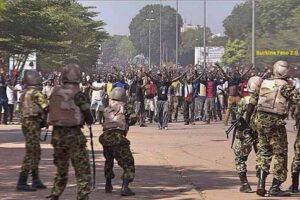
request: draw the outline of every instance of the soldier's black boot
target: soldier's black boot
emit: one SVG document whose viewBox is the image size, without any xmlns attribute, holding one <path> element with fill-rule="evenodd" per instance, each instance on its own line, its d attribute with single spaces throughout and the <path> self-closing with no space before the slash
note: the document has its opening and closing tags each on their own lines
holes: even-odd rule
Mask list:
<svg viewBox="0 0 300 200">
<path fill-rule="evenodd" d="M 42 182 L 39 177 L 39 173 L 37 168 L 36 170 L 32 170 L 32 187 L 38 189 L 45 189 L 47 188 Z"/>
<path fill-rule="evenodd" d="M 106 193 L 111 193 L 113 191 L 113 187 L 112 184 L 111 179 L 106 179 L 105 190 Z"/>
<path fill-rule="evenodd" d="M 246 173 L 244 172 L 240 173 L 239 172 L 239 176 L 241 183 L 240 192 L 244 193 L 248 193 L 252 192 L 252 190 L 248 182 Z"/>
<path fill-rule="evenodd" d="M 298 186 L 299 188 L 299 171 L 297 172 L 293 172 L 292 175 L 292 185 L 290 187 L 290 191 L 293 193 L 298 193 L 299 191 Z"/>
<path fill-rule="evenodd" d="M 278 180 L 274 178 L 272 184 L 272 185 L 269 191 L 269 195 L 272 196 L 285 197 L 290 196 L 290 193 L 281 190 L 280 187 L 283 182 Z"/>
<path fill-rule="evenodd" d="M 36 191 L 36 188 L 33 188 L 27 184 L 28 174 L 28 172 L 21 172 L 19 178 L 16 189 L 18 190 L 16 191 L 26 191 L 31 192 Z"/>
<path fill-rule="evenodd" d="M 126 179 L 124 179 L 123 182 L 121 192 L 121 196 L 133 196 L 136 194 L 128 187 L 129 185 L 129 183 L 130 181 Z"/>
<path fill-rule="evenodd" d="M 262 170 L 260 170 L 259 173 L 258 179 L 259 177 L 257 188 L 256 194 L 260 196 L 265 196 L 266 192 L 265 188 L 265 184 L 267 176 L 267 172 L 266 172 Z"/>
</svg>

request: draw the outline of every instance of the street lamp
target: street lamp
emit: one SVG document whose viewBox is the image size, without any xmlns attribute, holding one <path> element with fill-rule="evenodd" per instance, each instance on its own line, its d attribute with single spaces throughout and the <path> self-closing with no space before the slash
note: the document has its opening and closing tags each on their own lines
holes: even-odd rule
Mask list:
<svg viewBox="0 0 300 200">
<path fill-rule="evenodd" d="M 149 53 L 148 57 L 149 61 L 149 67 L 151 67 L 151 21 L 155 21 L 154 20 L 153 18 L 147 18 L 146 21 L 148 21 L 149 25 L 149 31 L 148 35 L 149 39 L 148 37 L 149 41 Z M 153 10 L 151 10 L 151 15 L 153 12 Z"/>
</svg>

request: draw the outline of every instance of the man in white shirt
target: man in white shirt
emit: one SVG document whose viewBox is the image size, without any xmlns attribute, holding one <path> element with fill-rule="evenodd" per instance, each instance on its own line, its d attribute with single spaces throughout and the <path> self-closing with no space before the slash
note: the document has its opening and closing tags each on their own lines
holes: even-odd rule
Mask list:
<svg viewBox="0 0 300 200">
<path fill-rule="evenodd" d="M 46 98 L 49 99 L 54 87 L 54 80 L 52 79 L 50 79 L 45 82 L 45 86 L 43 87 L 42 94 L 45 95 Z"/>
<path fill-rule="evenodd" d="M 97 75 L 96 79 L 92 84 L 90 87 L 92 91 L 91 102 L 91 109 L 93 116 L 96 121 L 99 121 L 99 124 L 102 124 L 104 119 L 103 113 L 104 109 L 106 106 L 105 104 L 107 96 L 105 91 L 106 85 L 101 78 L 100 75 Z"/>
<path fill-rule="evenodd" d="M 8 100 L 8 124 L 12 124 L 13 119 L 14 107 L 15 101 L 14 92 L 14 88 L 11 80 L 9 78 L 7 81 L 7 85 L 6 92 Z"/>
<path fill-rule="evenodd" d="M 23 87 L 21 83 L 22 82 L 19 78 L 17 82 L 17 83 L 14 88 L 14 89 L 17 93 L 16 103 L 16 107 L 15 109 L 17 117 L 18 123 L 21 123 L 21 116 L 20 103 L 20 99 L 23 89 Z"/>
</svg>

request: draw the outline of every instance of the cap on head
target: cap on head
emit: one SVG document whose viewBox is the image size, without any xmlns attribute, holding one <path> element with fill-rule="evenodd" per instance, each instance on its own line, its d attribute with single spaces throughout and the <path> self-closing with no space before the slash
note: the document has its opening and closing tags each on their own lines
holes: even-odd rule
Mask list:
<svg viewBox="0 0 300 200">
<path fill-rule="evenodd" d="M 275 78 L 287 78 L 289 76 L 289 72 L 290 70 L 288 64 L 288 62 L 284 61 L 278 61 L 274 64 L 273 69 L 273 74 Z"/>
<path fill-rule="evenodd" d="M 42 84 L 42 78 L 38 71 L 36 70 L 26 70 L 24 73 L 24 84 L 31 86 L 38 85 Z"/>
<path fill-rule="evenodd" d="M 79 84 L 81 82 L 82 76 L 80 68 L 77 64 L 69 64 L 65 66 L 64 65 L 62 72 L 62 82 L 65 83 L 77 83 Z"/>
</svg>

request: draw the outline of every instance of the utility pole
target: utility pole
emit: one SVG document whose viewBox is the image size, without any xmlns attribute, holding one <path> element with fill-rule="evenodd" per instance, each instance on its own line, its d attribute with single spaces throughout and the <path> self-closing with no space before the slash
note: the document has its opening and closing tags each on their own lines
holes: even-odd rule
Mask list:
<svg viewBox="0 0 300 200">
<path fill-rule="evenodd" d="M 162 65 L 162 0 L 160 0 L 160 69 Z"/>
<path fill-rule="evenodd" d="M 255 28 L 256 28 L 255 23 L 256 19 L 255 21 L 256 15 L 256 0 L 252 0 L 252 63 L 255 68 L 256 62 L 256 36 L 255 31 L 256 33 Z"/>
<path fill-rule="evenodd" d="M 203 28 L 203 40 L 204 56 L 204 70 L 206 67 L 206 8 L 207 10 L 206 5 L 207 4 L 206 0 L 204 0 L 204 20 L 203 25 L 204 23 Z"/>
<path fill-rule="evenodd" d="M 178 0 L 176 0 L 176 67 L 178 67 L 178 37 L 179 39 L 178 34 L 179 34 L 178 31 L 178 6 L 179 8 L 178 4 Z"/>
<path fill-rule="evenodd" d="M 148 58 L 149 64 L 149 68 L 151 68 L 151 21 L 155 21 L 154 20 L 153 18 L 147 18 L 146 21 L 148 21 L 149 25 L 148 30 L 149 28 L 148 33 L 148 43 L 149 47 L 147 48 L 149 48 L 148 52 L 149 50 Z M 153 12 L 153 10 L 151 10 L 151 15 Z"/>
</svg>

